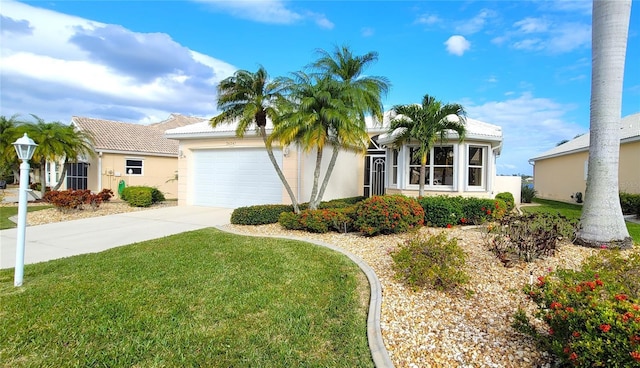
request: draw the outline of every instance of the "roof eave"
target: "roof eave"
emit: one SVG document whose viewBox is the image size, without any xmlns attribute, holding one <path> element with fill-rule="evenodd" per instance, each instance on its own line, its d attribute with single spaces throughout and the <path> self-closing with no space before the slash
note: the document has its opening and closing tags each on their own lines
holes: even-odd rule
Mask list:
<svg viewBox="0 0 640 368">
<path fill-rule="evenodd" d="M 130 155 L 147 156 L 170 157 L 178 157 L 178 153 L 173 154 L 173 153 L 158 152 L 136 151 L 117 150 L 109 149 L 95 149 L 96 153 L 106 153 L 115 154 Z"/>
</svg>

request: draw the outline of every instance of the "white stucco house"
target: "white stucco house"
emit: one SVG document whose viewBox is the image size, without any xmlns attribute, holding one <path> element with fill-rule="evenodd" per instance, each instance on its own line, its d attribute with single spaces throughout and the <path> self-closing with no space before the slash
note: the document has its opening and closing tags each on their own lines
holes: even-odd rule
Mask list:
<svg viewBox="0 0 640 368">
<path fill-rule="evenodd" d="M 248 132 L 244 138 L 236 138 L 234 125 L 224 125 L 212 128 L 207 121 L 165 131 L 165 137 L 179 141 L 178 176 L 178 200 L 180 205 L 216 206 L 230 208 L 258 204 L 290 203 L 289 196 L 280 181 L 266 153 L 262 139 L 257 133 Z M 495 161 L 499 155 L 502 145 L 502 131 L 500 127 L 468 118 L 466 139 L 459 144 L 457 137 L 452 136 L 432 149 L 428 170 L 428 184 L 424 191 L 429 195 L 441 194 L 484 197 L 490 198 L 503 191 L 512 192 L 518 204 L 520 197 L 520 177 L 497 177 Z M 368 196 L 389 193 L 400 193 L 411 196 L 418 196 L 418 181 L 415 175 L 416 163 L 414 152 L 416 145 L 412 142 L 398 148 L 391 147 L 388 133 L 389 113 L 385 113 L 383 124 L 376 124 L 370 119 L 366 122 L 371 139 L 369 149 L 365 155 L 346 152 L 340 153 L 323 200 L 361 195 Z M 315 166 L 315 152 L 304 152 L 295 146 L 274 147 L 274 154 L 299 202 L 308 202 L 313 182 L 313 173 Z M 323 175 L 331 154 L 331 148 L 327 147 L 323 164 Z"/>
</svg>

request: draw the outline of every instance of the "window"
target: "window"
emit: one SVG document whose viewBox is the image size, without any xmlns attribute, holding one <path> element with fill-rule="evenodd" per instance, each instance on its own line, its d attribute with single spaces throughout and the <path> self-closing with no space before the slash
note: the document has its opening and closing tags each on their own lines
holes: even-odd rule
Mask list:
<svg viewBox="0 0 640 368">
<path fill-rule="evenodd" d="M 468 146 L 468 186 L 473 187 L 484 187 L 485 165 L 486 147 L 480 146 Z"/>
<path fill-rule="evenodd" d="M 79 163 L 66 163 L 66 183 L 67 189 L 73 189 L 77 190 L 82 189 L 82 190 L 87 189 L 88 183 L 88 164 L 81 162 Z"/>
<path fill-rule="evenodd" d="M 394 149 L 391 151 L 392 161 L 391 179 L 390 181 L 392 185 L 397 185 L 398 181 L 398 155 L 399 153 L 397 149 Z"/>
<path fill-rule="evenodd" d="M 432 186 L 452 186 L 454 173 L 454 150 L 453 146 L 438 146 L 431 149 L 427 156 L 427 161 L 425 171 L 425 184 Z M 419 185 L 420 156 L 418 153 L 419 147 L 410 147 L 410 160 L 409 171 L 410 173 L 409 184 Z"/>
<path fill-rule="evenodd" d="M 143 175 L 143 160 L 141 159 L 126 159 L 125 166 L 125 173 L 129 175 Z"/>
</svg>

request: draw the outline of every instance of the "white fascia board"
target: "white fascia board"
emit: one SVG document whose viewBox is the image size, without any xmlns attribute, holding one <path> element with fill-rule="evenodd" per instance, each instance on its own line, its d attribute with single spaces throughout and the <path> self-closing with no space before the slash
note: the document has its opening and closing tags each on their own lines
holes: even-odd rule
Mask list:
<svg viewBox="0 0 640 368">
<path fill-rule="evenodd" d="M 166 157 L 173 157 L 177 158 L 179 154 L 172 154 L 152 152 L 133 151 L 113 150 L 96 149 L 96 153 L 108 153 L 112 154 L 133 155 L 143 156 Z"/>
</svg>

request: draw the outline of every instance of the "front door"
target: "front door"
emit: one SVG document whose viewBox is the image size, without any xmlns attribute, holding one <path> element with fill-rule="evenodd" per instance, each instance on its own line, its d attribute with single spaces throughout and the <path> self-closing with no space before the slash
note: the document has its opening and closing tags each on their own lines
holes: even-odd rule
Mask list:
<svg viewBox="0 0 640 368">
<path fill-rule="evenodd" d="M 385 191 L 385 150 L 377 144 L 378 135 L 371 137 L 369 146 L 365 157 L 364 180 L 364 196 L 369 197 L 379 195 L 384 195 Z"/>
</svg>

